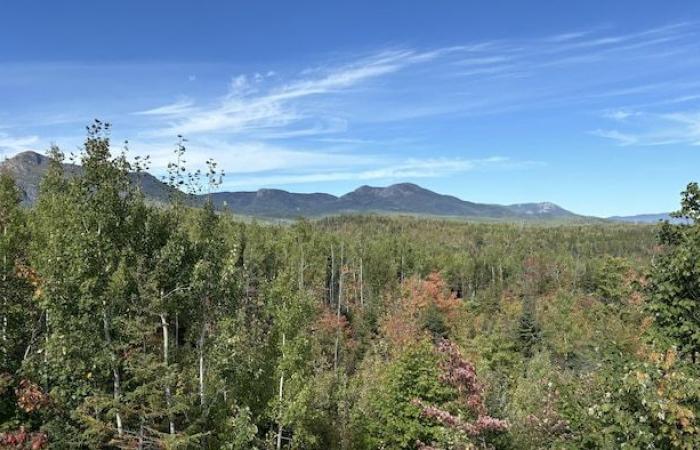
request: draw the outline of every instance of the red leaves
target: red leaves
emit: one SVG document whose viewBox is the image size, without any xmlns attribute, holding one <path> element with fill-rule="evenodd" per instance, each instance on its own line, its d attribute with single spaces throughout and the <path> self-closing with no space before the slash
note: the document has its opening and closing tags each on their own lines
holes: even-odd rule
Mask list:
<svg viewBox="0 0 700 450">
<path fill-rule="evenodd" d="M 338 317 L 336 312 L 332 311 L 326 307 L 321 312 L 318 321 L 317 326 L 320 331 L 329 335 L 339 330 L 344 334 L 351 335 L 350 325 L 346 317 L 342 314 Z"/>
<path fill-rule="evenodd" d="M 39 450 L 45 447 L 48 443 L 48 438 L 45 433 L 37 432 L 27 432 L 24 427 L 20 427 L 19 430 L 11 432 L 7 432 L 0 434 L 0 448 L 11 448 L 24 449 L 28 448 L 32 450 Z"/>
<path fill-rule="evenodd" d="M 422 408 L 421 412 L 423 416 L 434 420 L 449 428 L 460 431 L 471 437 L 476 437 L 486 432 L 502 432 L 507 430 L 509 426 L 507 421 L 491 417 L 486 415 L 478 417 L 475 422 L 468 422 L 459 417 L 447 411 L 431 405 L 427 405 L 419 400 L 414 400 L 413 403 Z"/>
<path fill-rule="evenodd" d="M 18 406 L 25 412 L 30 413 L 38 410 L 49 404 L 49 399 L 48 395 L 44 394 L 37 384 L 31 382 L 28 380 L 24 379 L 20 381 L 18 388 L 15 391 Z"/>
<path fill-rule="evenodd" d="M 28 432 L 23 425 L 17 430 L 0 433 L 0 449 L 8 449 L 13 448 L 38 450 L 44 448 L 48 443 L 48 438 L 46 434 L 41 432 Z M 49 397 L 43 393 L 37 385 L 23 378 L 15 390 L 18 406 L 25 412 L 30 413 L 40 409 L 49 403 Z M 0 395 L 12 382 L 12 376 L 8 374 L 0 374 Z"/>
<path fill-rule="evenodd" d="M 444 372 L 440 380 L 451 385 L 458 391 L 460 397 L 468 408 L 479 416 L 485 413 L 485 409 L 482 398 L 483 386 L 478 382 L 474 366 L 468 361 L 464 359 L 458 347 L 453 343 L 445 339 L 439 342 L 437 347 L 439 352 L 443 354 L 444 358 L 441 364 L 441 368 Z"/>
<path fill-rule="evenodd" d="M 470 362 L 464 359 L 458 347 L 450 341 L 443 339 L 438 343 L 437 348 L 444 358 L 441 364 L 442 374 L 441 381 L 454 387 L 458 393 L 458 402 L 462 404 L 477 417 L 476 421 L 469 422 L 435 405 L 428 405 L 417 399 L 413 400 L 413 404 L 420 407 L 423 416 L 437 421 L 449 428 L 460 431 L 471 437 L 475 437 L 487 432 L 502 432 L 507 430 L 509 426 L 507 421 L 489 416 L 483 401 L 483 387 L 478 381 L 475 368 Z"/>
</svg>

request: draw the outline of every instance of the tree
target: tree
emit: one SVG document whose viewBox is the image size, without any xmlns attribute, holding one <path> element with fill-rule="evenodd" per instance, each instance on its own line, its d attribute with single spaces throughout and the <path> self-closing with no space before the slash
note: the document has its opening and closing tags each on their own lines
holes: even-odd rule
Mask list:
<svg viewBox="0 0 700 450">
<path fill-rule="evenodd" d="M 681 209 L 676 215 L 691 220 L 689 224 L 667 225 L 663 228 L 659 243 L 664 247 L 665 251 L 657 258 L 652 267 L 647 288 L 649 298 L 648 310 L 654 319 L 654 337 L 660 338 L 677 347 L 681 356 L 688 357 L 695 363 L 700 349 L 700 200 L 700 192 L 697 183 L 690 183 L 682 194 Z"/>
<path fill-rule="evenodd" d="M 129 320 L 129 302 L 134 294 L 130 268 L 134 261 L 134 247 L 143 235 L 143 221 L 146 214 L 142 196 L 130 182 L 129 172 L 138 168 L 131 165 L 123 154 L 113 158 L 110 151 L 109 125 L 96 120 L 88 129 L 88 135 L 81 155 L 82 173 L 69 179 L 64 178 L 60 165 L 63 156 L 56 150 L 52 153 L 54 160 L 43 184 L 41 198 L 34 214 L 32 260 L 42 285 L 40 300 L 45 312 L 45 339 L 41 354 L 35 355 L 34 369 L 61 410 L 72 418 L 54 416 L 50 428 L 71 426 L 84 429 L 84 433 L 57 433 L 65 440 L 63 445 L 99 445 L 124 432 L 123 409 L 123 361 L 131 344 L 130 337 L 119 324 Z"/>
<path fill-rule="evenodd" d="M 517 331 L 517 335 L 520 351 L 527 357 L 532 356 L 535 346 L 539 343 L 540 339 L 541 331 L 537 321 L 536 302 L 534 298 L 530 296 L 526 296 L 522 302 L 522 311 L 518 325 Z"/>
<path fill-rule="evenodd" d="M 587 447 L 610 448 L 624 446 L 635 448 L 661 448 L 696 449 L 700 444 L 700 429 L 697 424 L 700 411 L 700 381 L 687 364 L 678 359 L 675 351 L 657 352 L 647 348 L 647 354 L 639 361 L 632 361 L 619 371 L 606 369 L 598 383 L 599 393 L 587 407 L 587 415 L 584 426 L 588 429 L 580 436 L 581 443 Z"/>
<path fill-rule="evenodd" d="M 0 172 L 0 366 L 0 372 L 14 373 L 18 369 L 27 346 L 30 342 L 37 310 L 32 299 L 33 288 L 32 283 L 36 282 L 35 275 L 27 265 L 26 256 L 29 238 L 24 211 L 20 207 L 20 193 L 13 180 L 8 174 Z"/>
</svg>

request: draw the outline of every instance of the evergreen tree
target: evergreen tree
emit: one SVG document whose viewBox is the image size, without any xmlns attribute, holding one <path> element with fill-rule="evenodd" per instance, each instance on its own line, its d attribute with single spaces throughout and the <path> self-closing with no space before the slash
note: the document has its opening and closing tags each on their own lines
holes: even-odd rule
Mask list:
<svg viewBox="0 0 700 450">
<path fill-rule="evenodd" d="M 532 297 L 526 296 L 522 301 L 522 310 L 518 324 L 517 335 L 519 347 L 524 356 L 531 357 L 534 349 L 539 342 L 541 332 L 537 321 L 536 310 L 536 302 Z"/>
</svg>

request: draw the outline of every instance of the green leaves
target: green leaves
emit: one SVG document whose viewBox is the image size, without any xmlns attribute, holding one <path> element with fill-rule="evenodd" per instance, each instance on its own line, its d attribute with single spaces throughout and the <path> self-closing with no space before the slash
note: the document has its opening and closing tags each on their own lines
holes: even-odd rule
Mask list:
<svg viewBox="0 0 700 450">
<path fill-rule="evenodd" d="M 680 353 L 695 361 L 700 350 L 700 266 L 700 224 L 697 220 L 700 216 L 698 201 L 698 187 L 696 183 L 691 183 L 683 194 L 681 214 L 693 220 L 691 225 L 673 225 L 665 224 L 659 242 L 665 246 L 665 251 L 658 258 L 652 268 L 647 289 L 649 300 L 647 308 L 654 319 L 655 326 L 652 330 L 651 337 L 670 339 L 670 343 L 677 346 Z"/>
</svg>

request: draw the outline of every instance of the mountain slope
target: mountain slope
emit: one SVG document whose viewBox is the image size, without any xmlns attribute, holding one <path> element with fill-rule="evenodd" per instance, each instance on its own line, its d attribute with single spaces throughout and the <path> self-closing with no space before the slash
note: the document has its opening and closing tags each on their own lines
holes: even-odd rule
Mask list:
<svg viewBox="0 0 700 450">
<path fill-rule="evenodd" d="M 276 189 L 261 189 L 255 192 L 221 192 L 212 194 L 212 200 L 217 208 L 230 210 L 238 214 L 254 216 L 277 218 L 309 217 L 347 213 L 395 213 L 473 218 L 513 220 L 555 220 L 586 219 L 551 203 L 527 203 L 507 206 L 469 202 L 453 196 L 439 194 L 411 183 L 401 183 L 385 187 L 362 186 L 353 191 L 339 197 L 323 193 L 300 194 Z M 40 182 L 49 165 L 49 158 L 34 152 L 23 152 L 1 163 L 0 168 L 10 173 L 23 193 L 24 204 L 31 204 L 36 201 Z M 157 202 L 167 201 L 171 191 L 170 187 L 148 173 L 132 174 L 133 181 L 141 187 L 147 199 Z M 71 164 L 64 164 L 65 171 L 70 176 L 81 173 L 82 167 Z M 201 204 L 205 197 L 200 195 L 193 200 L 193 204 Z"/>
<path fill-rule="evenodd" d="M 509 205 L 507 207 L 509 210 L 519 215 L 542 218 L 559 218 L 576 217 L 577 215 L 551 202 L 541 202 L 539 203 L 525 203 Z"/>
</svg>

